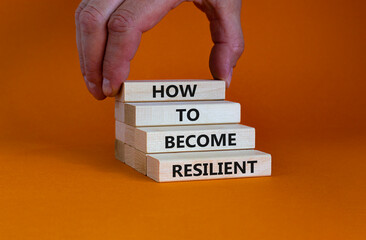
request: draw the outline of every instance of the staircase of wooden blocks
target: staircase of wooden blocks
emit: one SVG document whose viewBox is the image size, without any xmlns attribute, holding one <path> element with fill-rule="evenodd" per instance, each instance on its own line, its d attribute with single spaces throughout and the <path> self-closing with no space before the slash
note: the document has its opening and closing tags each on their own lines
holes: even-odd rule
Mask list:
<svg viewBox="0 0 366 240">
<path fill-rule="evenodd" d="M 116 99 L 115 105 L 116 133 L 115 152 L 116 158 L 158 182 L 180 181 L 265 176 L 271 175 L 271 155 L 255 150 L 255 129 L 244 125 L 240 125 L 241 111 L 240 104 L 225 100 L 225 82 L 210 80 L 165 80 L 163 81 L 128 81 L 124 83 L 123 89 Z"/>
</svg>

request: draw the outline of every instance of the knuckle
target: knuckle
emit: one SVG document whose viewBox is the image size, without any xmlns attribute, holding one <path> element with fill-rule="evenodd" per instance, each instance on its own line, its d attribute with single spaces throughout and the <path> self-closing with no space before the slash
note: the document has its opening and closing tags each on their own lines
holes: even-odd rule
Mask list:
<svg viewBox="0 0 366 240">
<path fill-rule="evenodd" d="M 75 11 L 75 20 L 78 21 L 79 19 L 80 14 L 85 7 L 87 5 L 82 1 L 79 5 Z"/>
<path fill-rule="evenodd" d="M 75 13 L 75 18 L 77 22 L 79 20 L 79 16 L 82 10 L 83 9 L 79 6 L 76 10 Z"/>
<path fill-rule="evenodd" d="M 124 9 L 120 9 L 114 13 L 111 17 L 108 23 L 108 30 L 112 31 L 113 32 L 124 32 L 129 29 L 133 28 L 136 22 L 134 15 L 131 11 Z"/>
<path fill-rule="evenodd" d="M 82 29 L 86 32 L 91 32 L 95 31 L 95 29 L 103 25 L 105 20 L 104 19 L 103 15 L 95 8 L 90 6 L 86 6 L 79 14 L 79 21 Z"/>
</svg>

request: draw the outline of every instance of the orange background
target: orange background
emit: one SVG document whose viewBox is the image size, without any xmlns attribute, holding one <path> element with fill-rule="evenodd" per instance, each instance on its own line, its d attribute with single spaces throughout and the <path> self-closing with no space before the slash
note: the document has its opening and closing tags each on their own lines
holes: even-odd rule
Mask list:
<svg viewBox="0 0 366 240">
<path fill-rule="evenodd" d="M 158 184 L 114 159 L 114 103 L 112 98 L 98 103 L 87 91 L 80 73 L 76 47 L 73 16 L 79 2 L 59 0 L 11 1 L 0 1 L 0 67 L 1 71 L 0 120 L 0 239 L 245 239 L 366 239 L 366 151 L 366 56 L 366 1 L 358 0 L 314 1 L 292 0 L 244 1 L 242 18 L 246 49 L 235 70 L 227 98 L 242 103 L 243 123 L 257 128 L 257 149 L 273 154 L 273 177 Z M 190 3 L 184 3 L 173 11 L 154 29 L 144 34 L 141 46 L 132 64 L 130 79 L 195 78 L 210 78 L 208 58 L 211 45 L 208 23 L 204 15 Z"/>
</svg>

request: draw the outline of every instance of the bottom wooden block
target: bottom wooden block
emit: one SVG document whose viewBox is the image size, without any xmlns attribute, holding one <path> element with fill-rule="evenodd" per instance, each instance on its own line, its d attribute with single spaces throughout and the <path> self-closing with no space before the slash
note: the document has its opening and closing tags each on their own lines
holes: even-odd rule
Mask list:
<svg viewBox="0 0 366 240">
<path fill-rule="evenodd" d="M 267 176 L 271 176 L 271 155 L 266 153 L 255 150 L 235 150 L 219 151 L 197 152 L 164 153 L 158 154 L 146 154 L 116 139 L 115 146 L 115 154 L 117 159 L 125 163 L 143 174 L 148 176 L 158 182 L 186 181 L 212 179 L 233 178 Z"/>
<path fill-rule="evenodd" d="M 139 172 L 145 175 L 146 175 L 147 169 L 146 171 L 146 166 L 147 158 L 146 160 L 147 155 L 144 153 L 128 145 L 121 141 L 117 140 L 115 140 L 115 158 L 125 163 Z"/>
<path fill-rule="evenodd" d="M 116 159 L 120 160 L 121 162 L 125 162 L 125 158 L 124 151 L 125 153 L 124 143 L 122 142 L 123 141 L 115 140 L 115 155 Z"/>
<path fill-rule="evenodd" d="M 246 177 L 267 176 L 271 176 L 271 155 L 269 154 L 254 150 L 230 150 L 226 151 L 194 152 L 174 153 L 152 154 L 147 155 L 147 176 L 148 176 L 158 182 L 181 181 L 185 181 L 211 179 L 234 178 Z"/>
</svg>

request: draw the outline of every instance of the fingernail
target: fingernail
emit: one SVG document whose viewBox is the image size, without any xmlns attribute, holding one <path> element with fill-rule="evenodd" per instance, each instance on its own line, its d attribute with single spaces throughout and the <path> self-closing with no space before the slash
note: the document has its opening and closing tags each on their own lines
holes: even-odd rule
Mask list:
<svg viewBox="0 0 366 240">
<path fill-rule="evenodd" d="M 91 82 L 89 82 L 85 77 L 85 81 L 89 90 L 91 91 L 95 89 L 97 85 L 95 83 Z"/>
<path fill-rule="evenodd" d="M 96 88 L 96 84 L 92 82 L 88 82 L 89 89 L 94 90 Z"/>
<path fill-rule="evenodd" d="M 226 82 L 227 88 L 229 88 L 231 81 L 233 72 L 233 68 L 231 68 L 231 69 L 227 78 L 226 77 Z"/>
<path fill-rule="evenodd" d="M 102 89 L 103 87 L 103 92 L 106 96 L 110 96 L 113 92 L 113 90 L 111 86 L 111 84 L 109 80 L 105 78 L 103 78 L 103 82 Z"/>
</svg>

